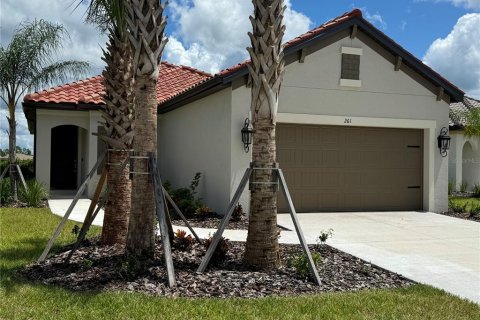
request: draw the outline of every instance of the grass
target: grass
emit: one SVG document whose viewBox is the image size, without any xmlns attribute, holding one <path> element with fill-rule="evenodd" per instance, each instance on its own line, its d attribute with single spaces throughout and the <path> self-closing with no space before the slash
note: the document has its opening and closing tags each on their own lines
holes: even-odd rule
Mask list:
<svg viewBox="0 0 480 320">
<path fill-rule="evenodd" d="M 406 289 L 386 290 L 372 290 L 348 293 L 336 293 L 285 298 L 239 299 L 194 299 L 151 297 L 141 294 L 132 293 L 74 292 L 55 287 L 33 284 L 18 278 L 15 274 L 15 270 L 36 259 L 40 254 L 54 229 L 59 222 L 59 218 L 49 213 L 48 209 L 10 209 L 0 208 L 0 319 L 241 319 L 423 319 L 480 319 L 480 307 L 474 304 L 428 286 L 416 285 Z M 75 239 L 70 231 L 74 224 L 69 222 L 57 243 L 61 244 L 70 243 Z M 92 232 L 99 232 L 98 227 Z"/>
<path fill-rule="evenodd" d="M 467 211 L 471 210 L 472 204 L 478 206 L 480 205 L 480 198 L 470 198 L 454 197 L 450 197 L 450 201 L 451 200 L 457 205 L 462 206 L 466 204 L 467 204 Z"/>
</svg>

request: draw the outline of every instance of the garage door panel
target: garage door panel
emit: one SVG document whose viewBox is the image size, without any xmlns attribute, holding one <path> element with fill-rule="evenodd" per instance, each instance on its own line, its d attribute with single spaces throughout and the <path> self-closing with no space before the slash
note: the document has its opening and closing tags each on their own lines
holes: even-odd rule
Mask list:
<svg viewBox="0 0 480 320">
<path fill-rule="evenodd" d="M 322 211 L 383 210 L 403 210 L 422 209 L 423 179 L 423 131 L 417 130 L 299 125 L 288 125 L 278 124 L 277 129 L 277 151 L 278 161 L 283 169 L 297 212 Z M 279 198 L 279 212 L 286 211 L 286 202 Z"/>
</svg>

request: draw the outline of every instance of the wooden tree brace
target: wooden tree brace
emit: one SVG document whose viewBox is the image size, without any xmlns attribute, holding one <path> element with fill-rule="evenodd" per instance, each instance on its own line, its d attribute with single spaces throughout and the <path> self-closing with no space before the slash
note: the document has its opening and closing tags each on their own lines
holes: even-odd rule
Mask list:
<svg viewBox="0 0 480 320">
<path fill-rule="evenodd" d="M 97 168 L 102 164 L 102 162 L 106 155 L 106 150 L 97 160 L 96 164 L 93 167 L 87 176 L 85 180 L 78 190 L 76 195 L 67 210 L 67 211 L 60 222 L 46 246 L 40 257 L 38 258 L 37 262 L 41 262 L 44 261 L 55 241 L 58 237 L 63 229 L 65 224 L 74 208 L 80 197 L 83 193 L 88 183 L 96 172 Z"/>
</svg>

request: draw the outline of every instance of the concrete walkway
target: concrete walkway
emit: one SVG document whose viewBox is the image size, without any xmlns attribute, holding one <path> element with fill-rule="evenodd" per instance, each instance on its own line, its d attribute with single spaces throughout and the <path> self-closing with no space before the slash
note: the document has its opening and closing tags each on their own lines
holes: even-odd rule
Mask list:
<svg viewBox="0 0 480 320">
<path fill-rule="evenodd" d="M 308 243 L 315 243 L 321 230 L 334 229 L 334 234 L 327 244 L 384 268 L 403 275 L 408 278 L 418 282 L 428 284 L 464 298 L 480 303 L 480 223 L 453 218 L 431 213 L 415 212 L 357 212 L 353 213 L 317 213 L 299 214 L 299 220 Z M 82 223 L 90 203 L 89 199 L 80 199 L 70 219 Z M 49 200 L 51 211 L 58 215 L 63 216 L 72 200 L 66 199 Z M 246 241 L 247 230 L 226 230 L 224 236 L 233 241 Z M 282 231 L 280 239 L 281 243 L 298 243 L 298 238 L 294 231 Z M 278 225 L 294 230 L 290 216 L 286 214 L 278 214 Z M 197 234 L 204 239 L 217 230 L 196 228 Z M 93 224 L 101 226 L 103 221 L 103 209 Z M 174 226 L 175 229 L 183 229 L 188 232 L 187 228 Z"/>
</svg>

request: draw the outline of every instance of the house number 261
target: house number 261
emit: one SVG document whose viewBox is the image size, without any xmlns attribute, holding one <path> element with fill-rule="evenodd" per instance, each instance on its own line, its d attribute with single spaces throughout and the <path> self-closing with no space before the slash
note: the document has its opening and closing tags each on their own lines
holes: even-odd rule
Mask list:
<svg viewBox="0 0 480 320">
<path fill-rule="evenodd" d="M 350 118 L 345 118 L 344 121 L 345 124 L 351 124 L 352 123 L 352 119 Z"/>
</svg>

